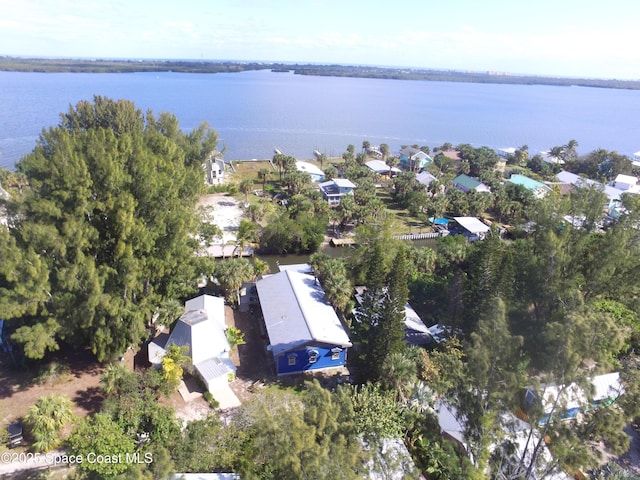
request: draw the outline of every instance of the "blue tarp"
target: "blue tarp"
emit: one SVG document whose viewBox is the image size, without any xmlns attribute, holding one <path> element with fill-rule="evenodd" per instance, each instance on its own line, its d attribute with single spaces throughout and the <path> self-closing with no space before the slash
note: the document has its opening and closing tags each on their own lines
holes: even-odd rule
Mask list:
<svg viewBox="0 0 640 480">
<path fill-rule="evenodd" d="M 436 225 L 448 225 L 449 221 L 445 218 L 439 218 L 429 217 L 428 221 L 429 220 L 432 223 Z"/>
</svg>

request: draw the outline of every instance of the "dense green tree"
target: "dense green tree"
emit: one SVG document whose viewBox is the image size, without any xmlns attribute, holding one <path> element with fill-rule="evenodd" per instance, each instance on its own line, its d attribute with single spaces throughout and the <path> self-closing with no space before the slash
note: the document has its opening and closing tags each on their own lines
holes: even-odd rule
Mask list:
<svg viewBox="0 0 640 480">
<path fill-rule="evenodd" d="M 79 455 L 86 460 L 90 454 L 116 460 L 120 454 L 124 459 L 127 454 L 135 452 L 136 445 L 133 439 L 124 433 L 118 424 L 113 421 L 107 414 L 98 413 L 83 420 L 66 442 L 72 455 Z M 101 462 L 93 462 L 85 461 L 78 465 L 78 471 L 95 474 L 103 478 L 107 478 L 124 472 L 130 467 L 125 461 Z"/>
<path fill-rule="evenodd" d="M 34 254 L 47 266 L 50 289 L 46 305 L 40 305 L 35 314 L 22 320 L 24 327 L 33 328 L 51 319 L 61 326 L 55 337 L 79 346 L 88 345 L 99 360 L 106 360 L 140 340 L 157 302 L 190 292 L 197 277 L 191 233 L 196 230 L 197 220 L 195 201 L 203 187 L 201 163 L 205 150 L 215 143 L 215 134 L 203 126 L 187 136 L 178 129 L 176 118 L 165 113 L 156 120 L 150 112 L 146 117 L 130 102 L 95 97 L 93 102 L 81 102 L 62 116 L 59 126 L 43 131 L 35 149 L 18 163 L 17 168 L 28 179 L 30 188 L 13 208 L 17 211 L 10 233 L 27 256 Z M 41 298 L 40 290 L 35 288 L 36 299 Z"/>
<path fill-rule="evenodd" d="M 358 376 L 361 382 L 369 381 L 376 382 L 381 378 L 384 365 L 391 353 L 401 351 L 405 348 L 404 337 L 405 306 L 408 298 L 408 280 L 409 266 L 404 250 L 400 249 L 394 258 L 391 269 L 387 271 L 384 262 L 383 247 L 381 242 L 375 242 L 370 250 L 364 291 L 362 295 L 361 304 L 356 311 L 353 332 L 356 343 L 356 361 Z"/>
</svg>

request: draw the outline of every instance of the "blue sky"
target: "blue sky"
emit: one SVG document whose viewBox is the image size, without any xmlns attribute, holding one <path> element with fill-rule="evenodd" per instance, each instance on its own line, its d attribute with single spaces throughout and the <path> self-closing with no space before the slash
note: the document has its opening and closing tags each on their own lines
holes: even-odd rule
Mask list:
<svg viewBox="0 0 640 480">
<path fill-rule="evenodd" d="M 582 77 L 640 79 L 640 32 L 637 26 L 640 15 L 640 1 L 634 0 L 403 0 L 384 2 L 372 0 L 0 0 L 0 55 L 108 58 L 174 58 L 339 63 L 489 71 Z"/>
</svg>

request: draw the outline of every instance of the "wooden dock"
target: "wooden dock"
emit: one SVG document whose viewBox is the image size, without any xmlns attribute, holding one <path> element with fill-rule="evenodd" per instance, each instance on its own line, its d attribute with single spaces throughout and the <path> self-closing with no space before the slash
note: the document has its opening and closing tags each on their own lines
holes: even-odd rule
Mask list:
<svg viewBox="0 0 640 480">
<path fill-rule="evenodd" d="M 331 238 L 329 242 L 332 247 L 347 246 L 355 245 L 355 239 L 351 238 Z"/>
</svg>

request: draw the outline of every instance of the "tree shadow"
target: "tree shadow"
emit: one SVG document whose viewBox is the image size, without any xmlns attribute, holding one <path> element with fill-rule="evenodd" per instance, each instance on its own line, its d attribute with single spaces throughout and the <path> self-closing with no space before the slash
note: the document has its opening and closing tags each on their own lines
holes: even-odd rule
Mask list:
<svg viewBox="0 0 640 480">
<path fill-rule="evenodd" d="M 72 400 L 76 405 L 85 410 L 90 414 L 98 412 L 102 406 L 105 396 L 103 391 L 98 387 L 91 387 L 85 390 L 77 390 L 75 396 Z"/>
</svg>

